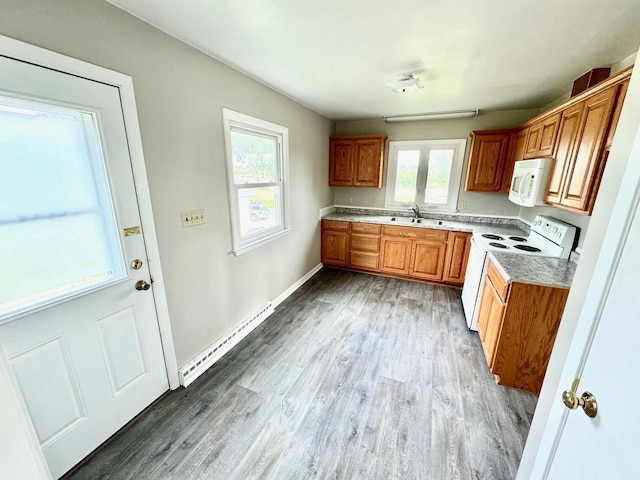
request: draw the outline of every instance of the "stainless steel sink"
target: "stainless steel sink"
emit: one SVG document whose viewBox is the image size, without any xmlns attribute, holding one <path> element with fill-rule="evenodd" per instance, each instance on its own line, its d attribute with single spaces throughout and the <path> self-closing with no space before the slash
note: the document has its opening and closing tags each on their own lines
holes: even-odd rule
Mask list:
<svg viewBox="0 0 640 480">
<path fill-rule="evenodd" d="M 425 225 L 440 226 L 444 223 L 440 220 L 409 217 L 391 217 L 390 220 L 392 222 L 402 224 L 418 224 Z"/>
</svg>

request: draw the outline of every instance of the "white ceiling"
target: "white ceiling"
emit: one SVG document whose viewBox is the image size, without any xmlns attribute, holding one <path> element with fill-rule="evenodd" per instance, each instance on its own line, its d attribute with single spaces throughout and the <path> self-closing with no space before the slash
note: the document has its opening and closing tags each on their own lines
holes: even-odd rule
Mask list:
<svg viewBox="0 0 640 480">
<path fill-rule="evenodd" d="M 107 0 L 113 4 L 332 119 L 348 119 L 462 109 L 498 110 L 543 107 L 571 89 L 573 80 L 591 68 L 610 65 L 636 52 L 640 44 L 640 0 L 630 0 L 260 0 Z M 385 85 L 407 73 L 417 73 L 424 88 L 417 93 L 396 94 Z"/>
</svg>

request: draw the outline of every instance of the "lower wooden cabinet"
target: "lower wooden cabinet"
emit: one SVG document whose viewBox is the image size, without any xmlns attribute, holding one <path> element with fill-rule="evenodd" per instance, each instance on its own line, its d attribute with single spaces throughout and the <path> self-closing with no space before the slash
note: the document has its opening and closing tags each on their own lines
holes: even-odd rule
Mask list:
<svg viewBox="0 0 640 480">
<path fill-rule="evenodd" d="M 517 282 L 509 283 L 503 278 L 494 264 L 490 262 L 483 280 L 478 317 L 478 330 L 488 366 L 500 384 L 529 391 L 538 394 L 541 388 L 569 290 L 560 288 Z"/>
<path fill-rule="evenodd" d="M 402 227 L 354 222 L 347 222 L 324 220 L 322 224 L 322 260 L 324 264 L 405 278 L 459 285 L 463 285 L 469 251 L 471 232 L 458 232 L 436 229 L 409 227 Z"/>
<path fill-rule="evenodd" d="M 471 233 L 465 232 L 458 232 L 451 231 L 448 236 L 448 240 L 442 280 L 445 282 L 463 285 L 464 282 L 470 249 L 470 245 Z"/>
<path fill-rule="evenodd" d="M 349 223 L 336 221 L 325 220 L 322 222 L 321 243 L 321 259 L 323 264 L 341 266 L 347 266 L 348 255 Z"/>
<path fill-rule="evenodd" d="M 412 240 L 400 237 L 382 237 L 382 250 L 381 255 L 382 259 L 380 271 L 400 275 L 408 275 L 410 268 L 411 252 Z"/>
</svg>

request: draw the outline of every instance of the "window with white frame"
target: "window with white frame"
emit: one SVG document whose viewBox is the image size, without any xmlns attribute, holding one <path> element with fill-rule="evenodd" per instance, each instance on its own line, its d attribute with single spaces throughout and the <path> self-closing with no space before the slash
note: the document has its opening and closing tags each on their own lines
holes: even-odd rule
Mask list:
<svg viewBox="0 0 640 480">
<path fill-rule="evenodd" d="M 395 141 L 389 142 L 389 157 L 385 198 L 385 206 L 406 206 L 414 204 L 418 204 L 422 209 L 448 212 L 452 212 L 456 210 L 466 142 L 465 139 L 445 140 Z"/>
<path fill-rule="evenodd" d="M 229 196 L 232 222 L 233 252 L 237 255 L 243 253 L 274 239 L 289 231 L 288 196 L 288 128 L 227 109 L 223 109 Z"/>
</svg>

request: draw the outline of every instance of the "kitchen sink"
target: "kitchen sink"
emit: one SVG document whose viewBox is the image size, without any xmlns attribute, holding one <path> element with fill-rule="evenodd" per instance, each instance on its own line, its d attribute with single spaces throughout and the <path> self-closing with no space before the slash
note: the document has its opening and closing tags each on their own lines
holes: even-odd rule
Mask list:
<svg viewBox="0 0 640 480">
<path fill-rule="evenodd" d="M 430 225 L 434 226 L 439 225 L 443 225 L 443 222 L 441 220 L 431 219 L 418 218 L 408 217 L 391 217 L 390 220 L 392 222 L 402 224 L 411 224 Z"/>
</svg>

